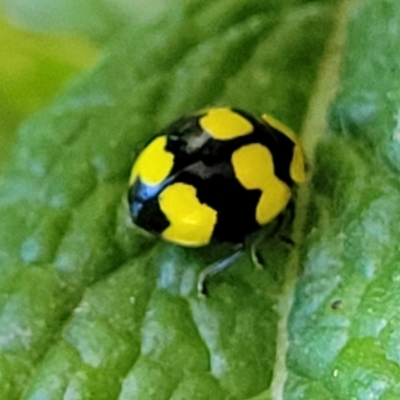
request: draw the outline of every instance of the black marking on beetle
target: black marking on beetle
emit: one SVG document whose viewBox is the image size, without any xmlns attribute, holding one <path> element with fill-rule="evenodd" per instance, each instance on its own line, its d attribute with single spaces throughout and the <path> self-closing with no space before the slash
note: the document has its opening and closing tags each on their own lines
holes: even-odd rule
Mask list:
<svg viewBox="0 0 400 400">
<path fill-rule="evenodd" d="M 140 182 L 139 178 L 128 192 L 128 199 L 132 221 L 140 227 L 154 234 L 161 234 L 170 224 L 170 223 L 160 208 L 158 200 L 158 195 L 161 189 L 155 191 L 153 186 L 153 195 L 149 197 L 144 195 L 143 193 L 148 193 L 148 186 Z"/>
</svg>

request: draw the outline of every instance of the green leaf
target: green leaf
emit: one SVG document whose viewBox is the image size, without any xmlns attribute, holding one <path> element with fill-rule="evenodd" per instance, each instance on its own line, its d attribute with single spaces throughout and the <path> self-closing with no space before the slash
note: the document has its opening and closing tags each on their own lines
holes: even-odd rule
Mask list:
<svg viewBox="0 0 400 400">
<path fill-rule="evenodd" d="M 398 230 L 397 93 L 397 22 L 400 10 L 395 0 L 355 2 L 337 1 L 219 1 L 172 5 L 158 24 L 129 24 L 109 47 L 107 55 L 94 70 L 78 79 L 57 101 L 21 126 L 11 160 L 0 178 L 0 391 L 6 399 L 231 399 L 396 399 L 399 393 L 398 323 L 397 310 L 399 287 L 396 236 Z M 130 225 L 126 201 L 127 179 L 140 144 L 179 115 L 210 105 L 232 105 L 257 114 L 269 112 L 302 133 L 313 178 L 300 190 L 293 234 L 296 245 L 291 248 L 278 237 L 269 238 L 259 247 L 267 265 L 263 271 L 255 270 L 248 254 L 209 282 L 209 298 L 196 297 L 196 279 L 201 269 L 217 256 L 219 249 L 184 249 L 140 236 Z M 340 76 L 340 60 L 345 64 Z M 346 24 L 349 19 L 346 47 Z"/>
<path fill-rule="evenodd" d="M 394 1 L 365 1 L 352 10 L 344 58 L 345 62 L 341 79 L 341 91 L 331 107 L 330 123 L 331 131 L 335 136 L 323 141 L 316 149 L 316 167 L 312 183 L 312 202 L 308 217 L 309 227 L 303 259 L 304 271 L 299 279 L 290 316 L 289 350 L 287 356 L 288 377 L 285 388 L 285 398 L 330 399 L 397 399 L 400 394 L 400 377 L 398 343 L 400 327 L 397 311 L 400 298 L 398 232 L 399 222 L 399 146 L 398 141 L 399 63 L 394 51 L 400 43 L 400 33 L 396 22 L 400 13 L 400 4 Z"/>
</svg>

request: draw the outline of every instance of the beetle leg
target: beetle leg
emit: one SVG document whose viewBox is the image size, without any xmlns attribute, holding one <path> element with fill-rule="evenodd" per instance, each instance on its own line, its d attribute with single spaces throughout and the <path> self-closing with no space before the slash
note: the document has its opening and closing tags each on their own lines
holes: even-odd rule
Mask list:
<svg viewBox="0 0 400 400">
<path fill-rule="evenodd" d="M 279 215 L 276 220 L 270 231 L 265 234 L 261 233 L 253 242 L 250 247 L 250 254 L 252 262 L 257 270 L 262 270 L 265 266 L 265 262 L 259 251 L 258 247 L 266 238 L 270 238 L 278 235 L 279 239 L 291 246 L 295 245 L 294 241 L 289 237 L 284 235 L 278 234 L 282 228 L 284 226 L 292 222 L 294 218 L 294 205 L 293 201 L 290 201 L 285 212 Z"/>
<path fill-rule="evenodd" d="M 197 290 L 199 297 L 203 297 L 207 295 L 207 280 L 212 276 L 226 269 L 234 263 L 244 252 L 244 244 L 239 244 L 241 245 L 236 246 L 234 251 L 231 255 L 212 264 L 207 267 L 200 272 L 197 283 Z"/>
<path fill-rule="evenodd" d="M 253 264 L 257 270 L 263 270 L 265 266 L 265 262 L 262 257 L 258 249 L 258 245 L 259 245 L 261 241 L 257 241 L 253 243 L 252 243 L 250 247 L 250 254 L 251 260 Z"/>
</svg>

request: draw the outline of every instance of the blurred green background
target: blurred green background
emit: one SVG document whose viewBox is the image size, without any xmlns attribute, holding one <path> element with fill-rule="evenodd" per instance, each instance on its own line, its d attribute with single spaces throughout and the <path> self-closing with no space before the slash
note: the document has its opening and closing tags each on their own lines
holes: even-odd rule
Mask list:
<svg viewBox="0 0 400 400">
<path fill-rule="evenodd" d="M 18 126 L 24 119 L 45 105 L 81 70 L 92 66 L 99 57 L 99 45 L 90 40 L 82 34 L 76 34 L 45 32 L 34 32 L 18 24 L 1 7 L 0 12 L 0 148 L 0 170 L 4 164 Z"/>
</svg>

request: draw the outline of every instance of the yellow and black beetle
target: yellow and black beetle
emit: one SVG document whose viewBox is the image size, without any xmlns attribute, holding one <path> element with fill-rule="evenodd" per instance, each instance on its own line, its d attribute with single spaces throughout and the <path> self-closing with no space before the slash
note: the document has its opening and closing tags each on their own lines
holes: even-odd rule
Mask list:
<svg viewBox="0 0 400 400">
<path fill-rule="evenodd" d="M 184 246 L 197 247 L 206 245 L 213 241 L 232 243 L 236 251 L 229 257 L 209 267 L 200 274 L 198 285 L 199 291 L 203 292 L 206 278 L 228 266 L 241 254 L 245 237 L 272 221 L 285 210 L 291 198 L 294 185 L 305 180 L 303 152 L 295 134 L 286 126 L 268 115 L 263 115 L 260 121 L 246 112 L 233 108 L 212 108 L 190 115 L 181 117 L 149 141 L 134 164 L 130 178 L 128 199 L 132 220 L 136 225 L 173 243 Z"/>
</svg>

